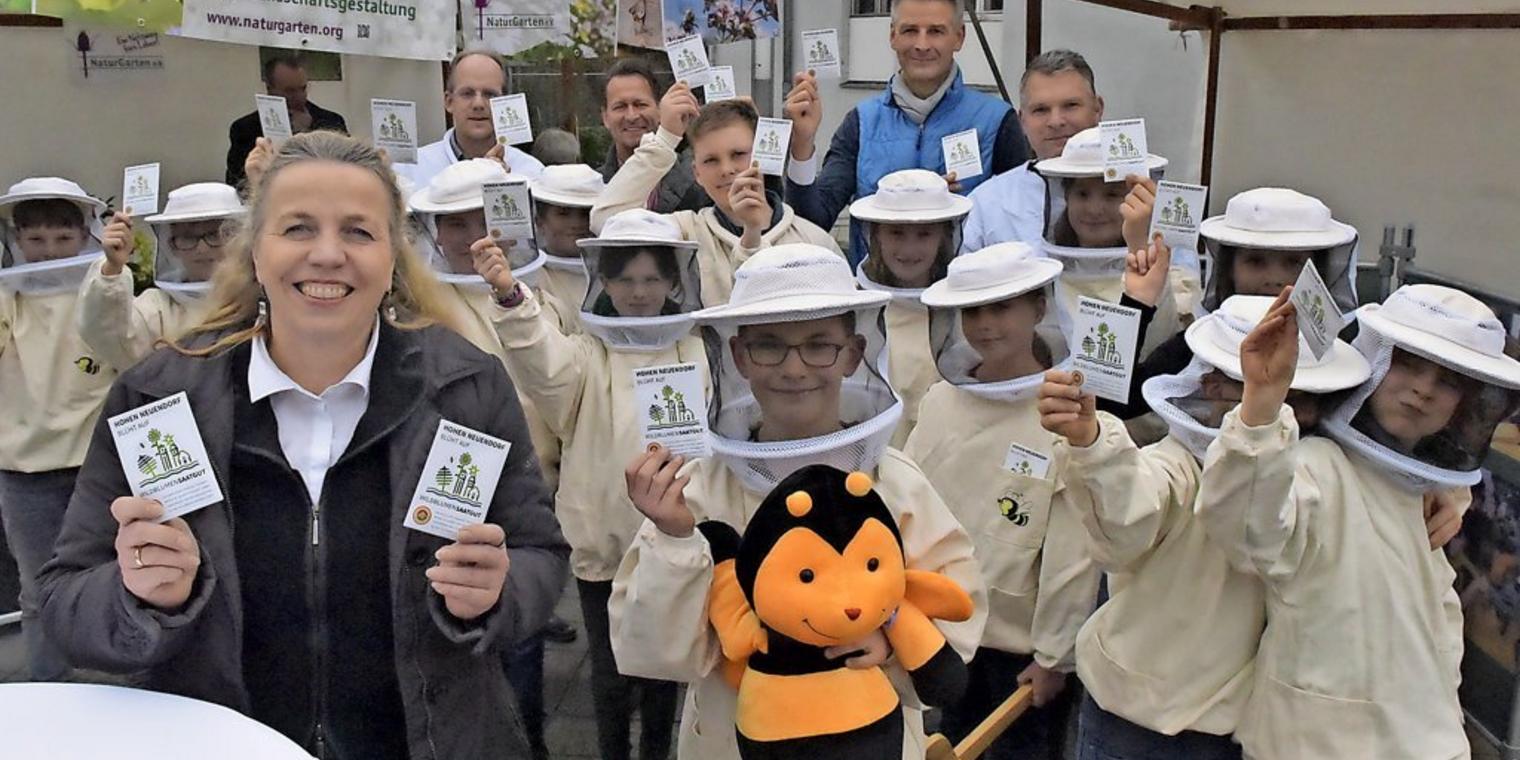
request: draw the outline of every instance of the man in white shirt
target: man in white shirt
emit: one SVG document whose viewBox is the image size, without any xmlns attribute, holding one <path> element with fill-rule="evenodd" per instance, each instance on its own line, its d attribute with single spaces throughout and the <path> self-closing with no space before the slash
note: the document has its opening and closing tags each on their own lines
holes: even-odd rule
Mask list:
<svg viewBox="0 0 1520 760">
<path fill-rule="evenodd" d="M 1035 162 L 1060 155 L 1068 138 L 1080 131 L 1097 126 L 1103 115 L 1104 100 L 1096 93 L 1093 70 L 1081 55 L 1069 50 L 1052 50 L 1041 54 L 1031 61 L 1021 78 L 1019 119 L 1034 156 L 1031 160 L 987 180 L 970 194 L 974 206 L 964 225 L 962 251 L 970 252 L 1001 242 L 1018 241 L 1040 247 L 1044 232 L 1045 182 L 1033 169 Z"/>
<path fill-rule="evenodd" d="M 487 157 L 498 144 L 492 119 L 490 99 L 503 95 L 506 87 L 506 71 L 500 59 L 490 50 L 466 49 L 455 56 L 449 67 L 444 102 L 453 124 L 439 141 L 420 147 L 416 164 L 396 164 L 396 172 L 405 176 L 417 187 L 427 186 L 436 174 L 449 165 L 465 159 Z M 542 172 L 543 164 L 527 153 L 510 146 L 503 146 L 501 155 L 510 172 L 535 180 Z"/>
</svg>

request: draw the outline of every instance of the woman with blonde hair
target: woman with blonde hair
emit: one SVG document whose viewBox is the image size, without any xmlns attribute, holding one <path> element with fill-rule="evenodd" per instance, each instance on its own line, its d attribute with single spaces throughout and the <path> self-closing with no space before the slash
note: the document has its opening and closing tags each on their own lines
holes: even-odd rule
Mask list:
<svg viewBox="0 0 1520 760">
<path fill-rule="evenodd" d="M 185 392 L 225 500 L 168 521 L 159 502 L 133 497 L 108 426 L 97 427 L 52 560 L 42 571 L 43 618 L 79 666 L 143 676 L 147 687 L 228 705 L 279 730 L 320 758 L 526 756 L 525 742 L 495 652 L 542 626 L 564 581 L 568 550 L 553 519 L 514 389 L 501 365 L 443 327 L 436 282 L 404 237 L 404 208 L 390 168 L 372 148 L 343 136 L 313 132 L 285 142 L 254 189 L 247 227 L 231 243 L 216 279 L 205 321 L 119 378 L 105 403 L 107 417 Z M 442 420 L 510 442 L 497 488 L 480 499 L 485 522 L 461 528 L 453 542 L 402 526 Z"/>
</svg>

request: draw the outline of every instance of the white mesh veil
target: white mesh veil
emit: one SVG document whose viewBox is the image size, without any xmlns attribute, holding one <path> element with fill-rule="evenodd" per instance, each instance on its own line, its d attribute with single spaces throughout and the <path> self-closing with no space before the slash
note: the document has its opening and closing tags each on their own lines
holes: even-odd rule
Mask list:
<svg viewBox="0 0 1520 760">
<path fill-rule="evenodd" d="M 580 318 L 585 330 L 615 349 L 634 351 L 658 351 L 673 345 L 692 331 L 694 323 L 691 314 L 700 308 L 700 274 L 697 254 L 695 248 L 664 245 L 598 245 L 594 239 L 581 242 L 582 256 L 588 271 L 588 285 L 585 299 L 581 306 Z M 648 302 L 620 308 L 618 303 L 625 298 L 620 286 L 638 290 L 631 298 L 643 299 Z M 635 309 L 648 312 L 648 316 L 632 316 L 624 313 Z"/>
<path fill-rule="evenodd" d="M 1352 344 L 1372 363 L 1372 377 L 1348 394 L 1325 423 L 1326 431 L 1341 444 L 1403 480 L 1414 490 L 1477 484 L 1496 427 L 1520 410 L 1520 365 L 1504 355 L 1504 327 L 1485 306 L 1459 291 L 1430 284 L 1400 287 L 1383 305 L 1370 305 L 1359 311 L 1361 329 Z"/>
<path fill-rule="evenodd" d="M 887 341 L 884 314 L 886 297 L 856 290 L 847 264 L 835 253 L 817 246 L 799 244 L 778 246 L 759 252 L 738 269 L 731 303 L 703 310 L 698 316 L 714 379 L 714 398 L 709 410 L 712 451 L 750 491 L 766 492 L 795 470 L 810 464 L 827 464 L 846 471 L 875 469 L 903 413 L 901 400 L 886 379 Z M 840 382 L 838 414 L 842 429 L 813 438 L 760 442 L 763 400 L 782 415 L 828 391 L 829 382 L 818 378 L 845 370 L 858 351 L 859 360 Z M 767 368 L 758 367 L 757 349 L 781 353 L 781 364 Z M 754 385 L 741 372 L 733 351 L 745 351 Z M 845 335 L 845 347 L 828 351 L 828 339 L 814 335 Z M 804 351 L 827 366 L 820 370 L 804 356 Z M 775 338 L 779 330 L 802 338 Z"/>
<path fill-rule="evenodd" d="M 28 261 L 11 213 L 13 207 L 5 209 L 0 247 L 0 290 L 15 293 L 27 293 L 41 295 L 74 291 L 81 286 L 90 268 L 103 254 L 102 243 L 104 226 L 99 215 L 104 209 L 104 204 L 93 205 L 71 197 L 59 198 L 71 202 L 81 209 L 88 229 L 88 236 L 81 254 L 57 260 Z"/>
</svg>

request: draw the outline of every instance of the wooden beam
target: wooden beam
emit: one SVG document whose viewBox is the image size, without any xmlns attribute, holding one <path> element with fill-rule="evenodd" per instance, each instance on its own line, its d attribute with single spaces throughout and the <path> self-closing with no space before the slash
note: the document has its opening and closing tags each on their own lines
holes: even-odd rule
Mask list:
<svg viewBox="0 0 1520 760">
<path fill-rule="evenodd" d="M 1042 0 L 1026 0 L 1026 49 L 1025 54 L 1026 66 L 1036 58 L 1042 51 L 1042 44 L 1043 4 Z"/>
<path fill-rule="evenodd" d="M 1317 30 L 1507 30 L 1520 29 L 1520 13 L 1486 13 L 1482 14 L 1390 14 L 1368 15 L 1316 15 L 1233 17 L 1225 21 L 1225 30 L 1274 31 Z"/>
<path fill-rule="evenodd" d="M 1219 83 L 1220 75 L 1221 49 L 1227 21 L 1223 12 L 1216 8 L 1211 10 L 1212 20 L 1209 26 L 1210 34 L 1206 84 L 1203 140 L 1200 168 L 1200 183 L 1212 187 L 1212 178 Z"/>
<path fill-rule="evenodd" d="M 1157 18 L 1166 19 L 1192 28 L 1209 29 L 1214 14 L 1217 9 L 1200 5 L 1184 7 L 1154 0 L 1079 0 L 1087 4 L 1101 6 Z"/>
<path fill-rule="evenodd" d="M 16 14 L 0 13 L 0 27 L 62 28 L 63 24 L 61 19 L 30 14 Z"/>
</svg>

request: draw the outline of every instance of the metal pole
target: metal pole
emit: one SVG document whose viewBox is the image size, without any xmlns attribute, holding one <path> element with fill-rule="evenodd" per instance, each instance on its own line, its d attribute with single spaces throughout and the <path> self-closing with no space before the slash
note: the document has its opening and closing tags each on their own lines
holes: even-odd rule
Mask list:
<svg viewBox="0 0 1520 760">
<path fill-rule="evenodd" d="M 981 46 L 1001 96 L 1006 102 L 1012 103 L 997 61 L 980 22 L 979 17 L 973 5 L 968 4 L 966 9 L 972 23 L 973 28 Z M 1031 2 L 1038 2 L 1038 0 L 1031 0 Z"/>
<path fill-rule="evenodd" d="M 1025 57 L 1026 65 L 1034 60 L 1042 51 L 1042 0 L 1026 0 L 1026 42 Z"/>
</svg>

